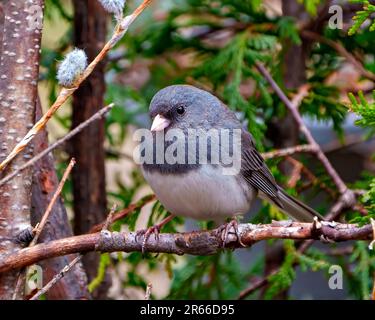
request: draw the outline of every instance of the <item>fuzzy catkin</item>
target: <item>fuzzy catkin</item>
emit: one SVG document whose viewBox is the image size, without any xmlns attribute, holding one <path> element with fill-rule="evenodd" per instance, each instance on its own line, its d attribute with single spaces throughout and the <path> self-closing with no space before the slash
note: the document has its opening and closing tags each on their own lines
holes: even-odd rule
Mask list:
<svg viewBox="0 0 375 320">
<path fill-rule="evenodd" d="M 83 73 L 87 66 L 87 58 L 86 53 L 82 50 L 76 48 L 66 56 L 59 66 L 58 68 L 57 77 L 59 84 L 65 87 L 71 87 L 79 76 Z"/>
<path fill-rule="evenodd" d="M 122 13 L 125 5 L 126 0 L 99 0 L 99 1 L 103 7 L 107 12 L 112 13 L 117 15 Z"/>
</svg>

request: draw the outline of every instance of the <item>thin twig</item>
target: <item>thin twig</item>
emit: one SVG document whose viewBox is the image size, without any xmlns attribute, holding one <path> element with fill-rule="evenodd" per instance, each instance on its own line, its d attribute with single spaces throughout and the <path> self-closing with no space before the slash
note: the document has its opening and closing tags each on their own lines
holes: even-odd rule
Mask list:
<svg viewBox="0 0 375 320">
<path fill-rule="evenodd" d="M 33 296 L 28 300 L 36 300 L 42 295 L 46 293 L 59 281 L 65 276 L 67 272 L 68 272 L 81 260 L 82 256 L 83 255 L 79 255 L 74 259 L 67 265 L 57 274 L 53 277 L 53 279 L 49 282 Z"/>
<path fill-rule="evenodd" d="M 152 285 L 150 282 L 147 286 L 145 296 L 145 300 L 150 300 L 151 296 L 152 289 Z"/>
<path fill-rule="evenodd" d="M 298 161 L 294 161 L 294 159 L 290 157 L 287 157 L 289 161 L 292 161 L 293 167 L 292 171 L 291 171 L 289 180 L 286 185 L 287 185 L 288 188 L 295 188 L 298 182 L 301 178 L 301 174 L 304 166 L 303 165 L 302 163 Z"/>
<path fill-rule="evenodd" d="M 74 157 L 72 158 L 55 193 L 52 198 L 41 220 L 33 230 L 33 238 L 28 247 L 34 246 L 37 242 L 40 235 L 48 219 L 49 215 L 52 210 L 54 205 L 60 194 L 68 176 L 72 169 L 75 163 Z M 22 287 L 23 282 L 24 283 L 26 272 L 26 268 L 21 268 L 18 276 L 16 285 L 12 299 L 15 300 Z"/>
<path fill-rule="evenodd" d="M 34 232 L 34 237 L 29 246 L 34 246 L 37 242 L 42 231 L 46 223 L 55 203 L 57 200 L 69 175 L 75 164 L 75 160 L 76 159 L 72 158 L 66 169 L 60 182 L 51 200 L 48 205 L 44 214 L 39 224 L 35 227 Z"/>
<path fill-rule="evenodd" d="M 302 172 L 306 175 L 307 179 L 314 185 L 319 185 L 320 188 L 324 190 L 335 200 L 337 196 L 337 192 L 329 187 L 311 172 L 303 163 L 299 161 L 294 158 L 288 156 L 284 159 L 289 162 L 293 164 L 293 165 L 298 163 L 301 167 Z"/>
<path fill-rule="evenodd" d="M 150 202 L 155 200 L 156 199 L 155 195 L 147 195 L 140 200 L 136 203 L 132 204 L 126 208 L 121 210 L 113 215 L 109 224 L 110 225 L 119 220 L 125 217 L 131 213 L 142 208 L 144 206 Z M 102 230 L 106 222 L 102 222 L 102 223 L 96 225 L 92 227 L 89 233 L 94 233 L 99 231 Z"/>
<path fill-rule="evenodd" d="M 125 34 L 129 27 L 142 11 L 150 4 L 152 0 L 144 0 L 133 13 L 121 19 L 117 25 L 111 38 L 105 45 L 100 52 L 85 70 L 75 83 L 75 87 L 71 88 L 62 88 L 56 100 L 47 112 L 35 124 L 26 135 L 14 148 L 8 156 L 0 164 L 0 171 L 4 169 L 7 165 L 10 162 L 21 152 L 46 125 L 49 120 L 55 113 L 79 87 L 84 80 L 90 75 L 98 64 L 105 58 L 108 53 L 121 39 Z"/>
<path fill-rule="evenodd" d="M 6 183 L 12 179 L 25 169 L 33 165 L 42 158 L 58 147 L 66 142 L 79 133 L 88 126 L 94 122 L 102 118 L 113 108 L 114 104 L 113 103 L 101 109 L 88 119 L 79 125 L 63 137 L 58 140 L 52 144 L 47 148 L 28 161 L 23 165 L 13 172 L 7 176 L 0 180 L 0 186 Z"/>
<path fill-rule="evenodd" d="M 311 88 L 311 85 L 307 83 L 308 84 L 304 84 L 299 87 L 297 92 L 292 98 L 291 102 L 293 106 L 298 109 L 301 104 L 303 101 L 308 95 Z"/>
<path fill-rule="evenodd" d="M 370 137 L 366 138 L 362 136 L 362 132 L 361 134 L 351 134 L 345 135 L 345 140 L 346 141 L 342 142 L 338 139 L 332 141 L 326 144 L 322 145 L 322 149 L 324 153 L 329 153 L 336 152 L 340 150 L 345 148 L 349 148 L 355 146 L 359 144 L 365 143 L 375 139 L 375 137 Z"/>
<path fill-rule="evenodd" d="M 109 228 L 112 223 L 113 219 L 113 215 L 114 215 L 117 208 L 117 206 L 118 205 L 114 204 L 111 209 L 104 224 L 102 228 L 102 230 L 109 230 Z"/>
<path fill-rule="evenodd" d="M 297 145 L 297 146 L 285 148 L 283 149 L 277 149 L 269 152 L 263 153 L 262 152 L 262 156 L 265 160 L 270 159 L 278 157 L 283 157 L 291 155 L 298 153 L 309 153 L 314 152 L 315 148 L 313 146 L 309 145 Z"/>
<path fill-rule="evenodd" d="M 26 274 L 26 268 L 21 268 L 19 271 L 17 278 L 17 281 L 12 298 L 12 300 L 17 300 L 17 297 L 23 296 L 20 293 L 23 287 L 24 282 L 25 284 Z"/>
<path fill-rule="evenodd" d="M 348 247 L 338 248 L 333 248 L 324 252 L 326 255 L 333 256 L 337 256 L 341 257 L 346 255 L 350 255 L 353 253 L 354 247 L 352 246 L 346 246 Z"/>
<path fill-rule="evenodd" d="M 370 219 L 373 231 L 373 239 L 369 245 L 369 249 L 372 250 L 374 250 L 375 238 L 375 220 L 372 218 Z"/>
<path fill-rule="evenodd" d="M 250 286 L 245 289 L 241 291 L 238 297 L 239 300 L 242 300 L 246 298 L 253 293 L 259 289 L 267 285 L 268 281 L 269 278 L 274 275 L 280 270 L 278 269 L 274 269 L 265 276 L 252 282 Z"/>
</svg>

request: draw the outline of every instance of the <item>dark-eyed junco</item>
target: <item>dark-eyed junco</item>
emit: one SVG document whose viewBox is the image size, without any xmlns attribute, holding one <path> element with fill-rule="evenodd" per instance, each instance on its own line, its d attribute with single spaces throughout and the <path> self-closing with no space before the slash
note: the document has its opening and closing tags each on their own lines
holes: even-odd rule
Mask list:
<svg viewBox="0 0 375 320">
<path fill-rule="evenodd" d="M 256 195 L 270 202 L 291 217 L 299 221 L 310 222 L 316 216 L 322 218 L 316 211 L 286 193 L 276 182 L 260 154 L 256 149 L 251 134 L 244 129 L 234 113 L 216 97 L 208 92 L 189 85 L 173 85 L 160 90 L 153 98 L 150 105 L 150 115 L 153 120 L 151 130 L 154 139 L 153 144 L 157 135 L 163 135 L 164 139 L 172 131 L 178 132 L 170 135 L 174 138 L 164 142 L 162 149 L 163 157 L 156 161 L 155 150 L 151 161 L 142 164 L 142 170 L 145 178 L 162 204 L 171 214 L 202 220 L 222 221 L 226 218 L 244 214 L 248 212 Z M 230 132 L 228 140 L 233 143 L 224 143 L 224 138 L 220 136 L 219 140 L 211 138 L 208 142 L 207 161 L 201 161 L 200 156 L 191 156 L 192 151 L 198 153 L 196 149 L 200 150 L 194 142 L 188 146 L 188 140 L 192 138 L 197 140 L 204 132 L 216 132 Z M 228 145 L 234 160 L 238 157 L 239 169 L 228 173 L 223 170 L 228 167 L 219 156 L 219 161 L 214 163 L 210 151 L 219 152 Z M 167 149 L 180 138 L 173 151 Z M 171 156 L 175 156 L 175 161 L 167 161 L 167 153 Z M 235 130 L 239 133 L 239 140 L 235 139 Z M 235 146 L 239 146 L 239 153 L 235 154 Z M 178 157 L 178 152 L 182 152 L 183 156 Z M 197 134 L 194 138 L 194 129 Z M 176 161 L 177 157 L 182 161 Z"/>
</svg>

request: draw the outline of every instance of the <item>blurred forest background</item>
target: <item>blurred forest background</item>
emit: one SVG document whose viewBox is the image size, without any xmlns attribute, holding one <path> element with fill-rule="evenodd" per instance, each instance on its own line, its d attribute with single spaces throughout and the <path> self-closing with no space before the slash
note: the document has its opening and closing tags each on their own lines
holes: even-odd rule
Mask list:
<svg viewBox="0 0 375 320">
<path fill-rule="evenodd" d="M 132 134 L 138 127 L 149 127 L 148 105 L 153 95 L 164 86 L 179 83 L 188 83 L 212 92 L 235 110 L 254 136 L 261 153 L 305 143 L 289 111 L 255 67 L 257 60 L 265 65 L 290 99 L 305 91 L 299 108 L 308 127 L 348 187 L 358 191 L 358 204 L 353 208 L 344 210 L 337 220 L 364 223 L 375 217 L 374 143 L 375 107 L 373 97 L 375 74 L 375 4 L 370 1 L 270 0 L 162 0 L 155 0 L 138 18 L 120 42 L 48 124 L 48 138 L 50 142 L 57 140 L 105 105 L 116 103 L 105 120 L 94 123 L 80 134 L 53 152 L 53 157 L 34 167 L 32 224 L 38 222 L 48 200 L 44 172 L 58 172 L 51 181 L 53 190 L 72 156 L 78 161 L 63 191 L 63 201 L 56 206 L 53 220 L 42 238 L 46 239 L 86 233 L 95 225 L 105 220 L 111 206 L 116 203 L 121 210 L 135 204 L 135 211 L 115 223 L 112 230 L 138 230 L 159 222 L 169 214 L 151 197 L 152 193 L 132 159 L 134 144 Z M 143 299 L 148 282 L 152 284 L 152 298 L 159 299 L 315 299 L 369 299 L 374 284 L 375 256 L 362 241 L 351 241 L 341 244 L 314 244 L 301 252 L 300 243 L 288 240 L 272 240 L 257 244 L 250 249 L 231 251 L 226 250 L 214 256 L 179 256 L 164 254 L 119 253 L 105 254 L 90 253 L 83 257 L 83 267 L 88 277 L 88 287 L 78 267 L 47 293 L 47 299 L 98 298 L 123 299 Z M 54 102 L 60 89 L 56 76 L 58 64 L 73 47 L 84 49 L 90 61 L 95 57 L 113 32 L 117 21 L 95 0 L 45 0 L 38 92 L 43 113 Z M 325 215 L 339 197 L 339 192 L 321 164 L 314 156 L 307 153 L 269 159 L 267 163 L 280 185 Z M 286 218 L 273 207 L 260 201 L 243 221 L 261 223 Z M 176 218 L 162 228 L 162 232 L 176 232 L 210 227 L 209 223 Z M 328 285 L 329 269 L 333 265 L 341 265 L 344 275 L 343 290 L 331 290 Z M 45 282 L 72 258 L 64 257 L 44 261 L 43 266 L 49 270 Z M 333 4 L 342 8 L 342 26 L 339 18 L 329 21 L 337 11 L 330 11 Z M 126 3 L 125 14 L 131 13 L 141 1 L 130 0 Z M 34 152 L 47 144 L 45 135 L 34 143 Z M 73 228 L 67 223 L 65 210 Z"/>
</svg>

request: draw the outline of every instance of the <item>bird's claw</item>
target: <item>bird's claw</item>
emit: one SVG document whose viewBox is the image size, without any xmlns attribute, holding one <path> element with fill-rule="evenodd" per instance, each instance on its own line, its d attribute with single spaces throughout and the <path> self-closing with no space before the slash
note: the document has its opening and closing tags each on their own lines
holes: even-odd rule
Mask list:
<svg viewBox="0 0 375 320">
<path fill-rule="evenodd" d="M 237 219 L 232 219 L 231 221 L 221 226 L 220 230 L 222 235 L 222 247 L 225 248 L 227 244 L 232 242 L 236 242 L 240 243 L 241 246 L 246 247 L 246 246 L 241 240 L 241 236 L 238 229 L 238 223 Z M 235 238 L 231 238 L 231 236 L 235 236 Z"/>
<path fill-rule="evenodd" d="M 319 238 L 322 243 L 327 244 L 331 244 L 336 242 L 332 239 L 331 239 L 325 235 L 320 235 L 320 238 Z"/>
<path fill-rule="evenodd" d="M 160 226 L 158 225 L 154 226 L 152 226 L 146 229 L 143 229 L 136 232 L 136 236 L 135 236 L 137 243 L 140 236 L 141 238 L 143 235 L 142 245 L 141 250 L 142 248 L 142 254 L 145 254 L 147 242 L 151 235 L 154 235 L 156 241 L 158 241 L 159 240 Z"/>
<path fill-rule="evenodd" d="M 159 239 L 159 235 L 161 228 L 174 218 L 174 215 L 169 215 L 160 222 L 160 223 L 150 227 L 146 229 L 140 230 L 136 232 L 135 240 L 138 242 L 138 238 L 143 235 L 142 248 L 142 254 L 146 253 L 146 248 L 147 242 L 149 238 L 153 233 L 155 238 L 155 239 L 158 243 Z"/>
</svg>

